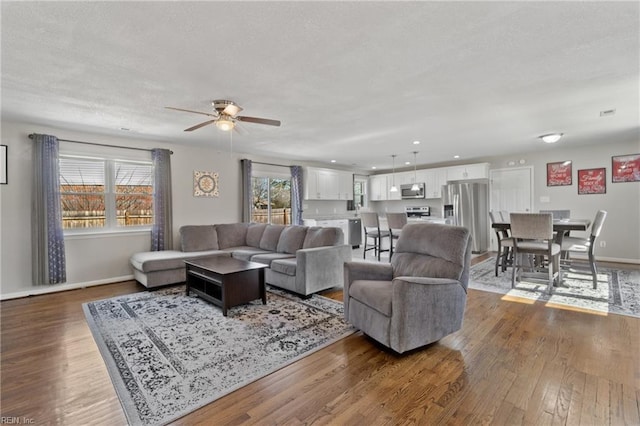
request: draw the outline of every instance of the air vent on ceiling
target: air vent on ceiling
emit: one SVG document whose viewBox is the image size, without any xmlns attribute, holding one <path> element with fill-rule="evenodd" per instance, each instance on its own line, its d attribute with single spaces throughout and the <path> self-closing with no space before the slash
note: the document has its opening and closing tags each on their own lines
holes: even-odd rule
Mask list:
<svg viewBox="0 0 640 426">
<path fill-rule="evenodd" d="M 610 110 L 606 110 L 600 111 L 600 116 L 603 117 L 611 116 L 615 115 L 616 110 L 614 109 L 608 109 Z"/>
</svg>

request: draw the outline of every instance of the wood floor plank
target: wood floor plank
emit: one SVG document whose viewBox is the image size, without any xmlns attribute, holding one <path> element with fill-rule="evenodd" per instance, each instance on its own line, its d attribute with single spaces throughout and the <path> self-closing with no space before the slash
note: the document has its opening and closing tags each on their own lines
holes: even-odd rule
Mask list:
<svg viewBox="0 0 640 426">
<path fill-rule="evenodd" d="M 640 425 L 640 318 L 573 311 L 470 289 L 462 330 L 422 349 L 403 355 L 392 353 L 361 333 L 354 334 L 226 396 L 174 422 L 178 425 L 210 424 L 247 425 L 278 424 L 286 425 L 315 424 L 324 425 L 347 424 L 465 424 L 510 425 L 529 424 Z M 133 281 L 1 302 L 0 308 L 1 336 L 0 344 L 1 416 L 33 419 L 34 424 L 73 425 L 102 425 L 125 424 L 126 420 L 104 364 L 82 312 L 81 303 L 146 290 Z M 324 294 L 342 301 L 342 291 L 334 289 Z"/>
</svg>

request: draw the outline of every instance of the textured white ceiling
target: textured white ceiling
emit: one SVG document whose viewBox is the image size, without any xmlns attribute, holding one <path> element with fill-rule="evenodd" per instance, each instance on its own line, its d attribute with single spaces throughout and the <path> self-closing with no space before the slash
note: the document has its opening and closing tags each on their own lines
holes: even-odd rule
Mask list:
<svg viewBox="0 0 640 426">
<path fill-rule="evenodd" d="M 204 116 L 166 110 L 164 105 L 209 112 L 212 99 L 232 99 L 245 109 L 241 114 L 282 120 L 281 128 L 243 123 L 246 134 L 233 134 L 234 150 L 272 157 L 323 162 L 336 159 L 339 164 L 365 168 L 391 168 L 391 154 L 398 154 L 397 165 L 412 160 L 413 140 L 420 140 L 418 163 L 450 162 L 456 154 L 464 161 L 484 156 L 556 149 L 537 140 L 537 136 L 557 131 L 566 133 L 560 144 L 575 146 L 629 140 L 639 141 L 639 2 L 12 2 L 2 1 L 2 117 L 78 130 L 228 149 L 229 136 L 211 125 L 189 133 L 182 130 L 205 120 Z M 617 109 L 613 117 L 600 118 L 600 110 Z"/>
</svg>

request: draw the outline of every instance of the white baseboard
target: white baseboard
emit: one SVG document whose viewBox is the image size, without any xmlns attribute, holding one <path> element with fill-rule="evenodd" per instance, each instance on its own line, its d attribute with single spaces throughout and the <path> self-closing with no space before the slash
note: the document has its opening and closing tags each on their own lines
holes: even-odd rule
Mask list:
<svg viewBox="0 0 640 426">
<path fill-rule="evenodd" d="M 117 277 L 78 283 L 69 283 L 46 286 L 38 286 L 28 290 L 0 295 L 0 300 L 7 300 L 25 297 L 45 294 L 78 289 L 95 286 L 133 280 L 135 276 L 131 275 L 127 275 L 125 276 Z"/>
</svg>

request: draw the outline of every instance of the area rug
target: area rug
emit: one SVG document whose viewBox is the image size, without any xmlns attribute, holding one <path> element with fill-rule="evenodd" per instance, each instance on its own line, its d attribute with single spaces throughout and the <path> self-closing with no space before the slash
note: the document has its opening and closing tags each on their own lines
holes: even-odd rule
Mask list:
<svg viewBox="0 0 640 426">
<path fill-rule="evenodd" d="M 195 296 L 186 297 L 184 285 L 158 291 L 138 293 L 84 304 L 83 308 L 90 328 L 102 355 L 129 423 L 136 425 L 165 424 L 353 333 L 355 330 L 344 321 L 342 303 L 316 295 L 305 300 L 270 287 L 267 293 L 267 306 L 258 301 L 229 309 L 227 318 L 222 315 L 221 309 Z"/>
<path fill-rule="evenodd" d="M 597 289 L 593 289 L 592 276 L 587 264 L 583 264 L 563 271 L 563 282 L 560 286 L 554 287 L 552 295 L 547 294 L 547 282 L 540 279 L 524 276 L 520 282 L 516 282 L 516 288 L 511 289 L 511 269 L 499 273 L 498 277 L 495 276 L 495 258 L 491 258 L 471 267 L 469 288 L 504 294 L 514 298 L 522 298 L 545 302 L 549 305 L 555 305 L 605 313 L 612 313 L 640 317 L 640 271 L 598 268 L 598 284 Z"/>
</svg>

